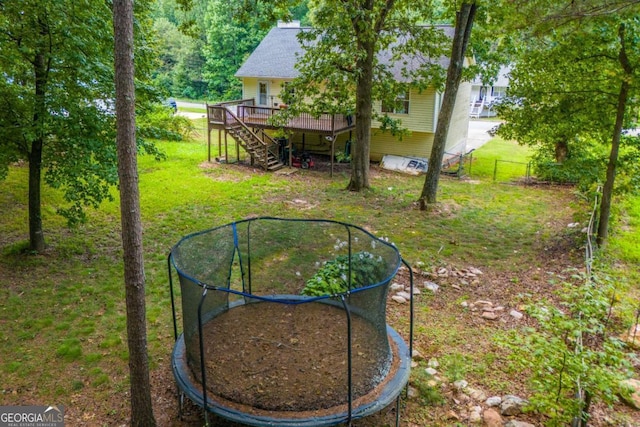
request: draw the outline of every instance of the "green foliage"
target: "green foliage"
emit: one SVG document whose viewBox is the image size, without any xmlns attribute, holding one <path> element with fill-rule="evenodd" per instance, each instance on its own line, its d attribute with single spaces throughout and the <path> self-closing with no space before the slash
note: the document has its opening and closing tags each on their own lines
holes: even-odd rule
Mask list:
<svg viewBox="0 0 640 427">
<path fill-rule="evenodd" d="M 446 399 L 443 395 L 440 388 L 440 383 L 434 380 L 432 376 L 427 373 L 423 368 L 419 368 L 412 372 L 412 377 L 411 384 L 417 391 L 419 397 L 424 405 L 433 406 L 442 405 L 446 403 Z"/>
<path fill-rule="evenodd" d="M 528 313 L 540 323 L 537 329 L 530 328 L 524 331 L 514 331 L 501 343 L 513 351 L 512 357 L 521 370 L 532 373 L 531 382 L 534 393 L 530 400 L 532 408 L 551 417 L 550 425 L 568 425 L 574 417 L 588 416 L 589 408 L 584 406 L 584 401 L 575 397 L 578 386 L 591 396 L 592 401 L 600 400 L 608 405 L 616 401 L 620 382 L 626 375 L 626 370 L 630 368 L 623 344 L 608 331 L 609 311 L 615 286 L 606 278 L 588 278 L 581 274 L 575 274 L 573 283 L 565 283 L 559 293 L 560 305 L 556 306 L 546 300 L 529 307 Z"/>
<path fill-rule="evenodd" d="M 314 296 L 334 295 L 344 293 L 351 289 L 378 283 L 383 277 L 385 266 L 381 257 L 378 257 L 366 251 L 361 251 L 352 255 L 350 259 L 348 255 L 341 255 L 332 260 L 325 262 L 319 270 L 307 281 L 305 286 L 301 292 L 303 295 Z"/>
<path fill-rule="evenodd" d="M 175 115 L 172 109 L 161 105 L 155 105 L 147 110 L 140 116 L 137 122 L 139 136 L 146 138 L 177 141 L 188 138 L 195 128 L 193 122 L 188 118 L 183 116 Z"/>
<path fill-rule="evenodd" d="M 32 168 L 42 170 L 45 182 L 52 188 L 64 190 L 65 205 L 57 208 L 58 212 L 67 218 L 71 225 L 80 222 L 85 218 L 84 209 L 88 206 L 97 207 L 102 201 L 111 199 L 111 187 L 117 183 L 114 101 L 113 28 L 111 7 L 106 3 L 98 0 L 91 0 L 81 4 L 74 1 L 28 1 L 19 2 L 0 2 L 0 68 L 2 75 L 0 82 L 0 166 L 0 178 L 5 177 L 8 163 L 20 160 L 29 161 Z M 147 82 L 153 53 L 148 41 L 148 22 L 145 18 L 147 1 L 136 2 L 136 95 L 140 105 L 154 100 L 155 92 Z M 142 143 L 141 149 L 152 148 L 148 143 Z M 42 157 L 36 156 L 42 146 Z M 36 206 L 40 201 L 31 200 Z"/>
</svg>

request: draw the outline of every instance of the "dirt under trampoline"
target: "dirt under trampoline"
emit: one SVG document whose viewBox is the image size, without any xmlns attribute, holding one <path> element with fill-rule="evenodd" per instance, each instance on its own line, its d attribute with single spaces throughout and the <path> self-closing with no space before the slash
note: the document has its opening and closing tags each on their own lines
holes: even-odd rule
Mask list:
<svg viewBox="0 0 640 427">
<path fill-rule="evenodd" d="M 275 218 L 258 218 L 230 224 L 185 237 L 172 250 L 169 258 L 170 282 L 173 268 L 177 271 L 181 287 L 183 333 L 179 336 L 173 286 L 171 291 L 176 339 L 172 360 L 174 375 L 181 392 L 205 410 L 239 423 L 257 426 L 330 426 L 369 416 L 396 401 L 409 380 L 410 350 L 398 333 L 387 325 L 385 317 L 387 287 L 403 261 L 395 247 L 352 225 L 326 220 L 287 220 Z"/>
</svg>

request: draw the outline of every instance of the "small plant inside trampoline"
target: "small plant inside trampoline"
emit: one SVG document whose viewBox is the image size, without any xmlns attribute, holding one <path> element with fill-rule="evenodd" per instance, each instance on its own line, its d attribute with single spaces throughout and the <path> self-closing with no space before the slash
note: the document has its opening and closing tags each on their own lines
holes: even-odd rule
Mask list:
<svg viewBox="0 0 640 427">
<path fill-rule="evenodd" d="M 382 258 L 366 251 L 361 251 L 352 255 L 351 258 L 347 255 L 341 255 L 330 261 L 326 261 L 318 271 L 307 281 L 301 293 L 308 296 L 314 296 L 333 295 L 346 292 L 350 289 L 356 288 L 376 283 L 378 277 L 382 277 L 385 269 L 385 264 Z M 351 263 L 351 286 L 349 286 L 349 266 Z"/>
</svg>

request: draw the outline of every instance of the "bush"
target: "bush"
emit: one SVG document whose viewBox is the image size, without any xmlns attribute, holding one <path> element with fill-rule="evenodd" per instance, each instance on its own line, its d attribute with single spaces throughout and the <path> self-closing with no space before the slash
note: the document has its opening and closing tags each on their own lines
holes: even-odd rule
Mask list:
<svg viewBox="0 0 640 427">
<path fill-rule="evenodd" d="M 348 284 L 349 266 L 349 257 L 346 255 L 342 255 L 333 260 L 325 262 L 315 275 L 307 281 L 301 293 L 308 296 L 319 296 L 340 294 L 348 291 L 350 288 Z M 351 260 L 351 288 L 356 288 L 374 284 L 379 282 L 384 272 L 385 267 L 383 259 L 365 251 L 361 251 L 352 255 Z"/>
<path fill-rule="evenodd" d="M 163 105 L 157 105 L 142 113 L 139 117 L 137 130 L 140 136 L 144 138 L 178 141 L 188 137 L 194 129 L 193 122 L 186 117 L 175 115 L 171 108 Z"/>
</svg>

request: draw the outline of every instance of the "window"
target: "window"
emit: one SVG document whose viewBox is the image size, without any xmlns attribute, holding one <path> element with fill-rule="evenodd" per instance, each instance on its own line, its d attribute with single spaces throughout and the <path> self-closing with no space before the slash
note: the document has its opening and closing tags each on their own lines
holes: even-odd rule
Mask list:
<svg viewBox="0 0 640 427">
<path fill-rule="evenodd" d="M 258 102 L 257 100 L 258 105 L 265 106 L 269 105 L 268 104 L 268 82 L 260 81 L 258 83 Z"/>
<path fill-rule="evenodd" d="M 409 91 L 401 94 L 396 97 L 396 103 L 393 105 L 386 105 L 383 101 L 382 108 L 382 112 L 386 113 L 401 114 L 409 114 Z"/>
</svg>

